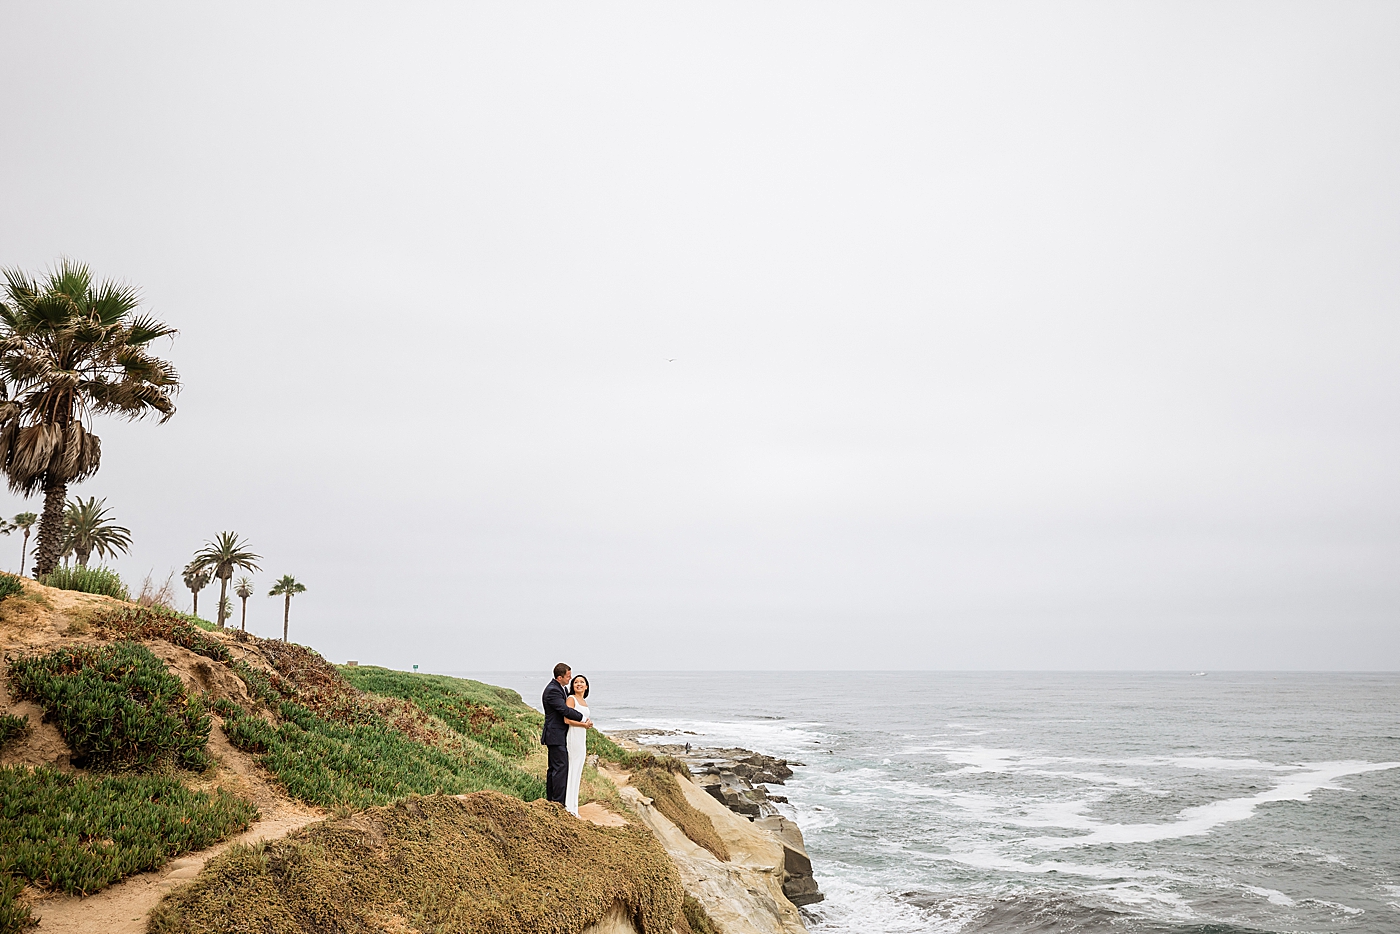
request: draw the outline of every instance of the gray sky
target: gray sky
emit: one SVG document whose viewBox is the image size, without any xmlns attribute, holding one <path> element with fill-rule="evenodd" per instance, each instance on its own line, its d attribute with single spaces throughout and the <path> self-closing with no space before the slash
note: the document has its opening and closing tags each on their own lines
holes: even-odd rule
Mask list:
<svg viewBox="0 0 1400 934">
<path fill-rule="evenodd" d="M 311 588 L 292 607 L 293 634 L 334 658 L 445 670 L 663 668 L 1400 668 L 1400 6 L 1393 4 L 816 4 L 8 3 L 0 11 L 0 262 L 39 271 L 64 254 L 143 287 L 151 310 L 182 330 L 169 352 L 187 383 L 170 424 L 102 422 L 104 468 L 75 492 L 105 497 L 136 538 L 123 575 L 165 574 L 221 529 L 238 530 L 267 558 L 258 586 L 291 572 Z M 250 600 L 250 629 L 279 630 L 280 600 Z"/>
</svg>

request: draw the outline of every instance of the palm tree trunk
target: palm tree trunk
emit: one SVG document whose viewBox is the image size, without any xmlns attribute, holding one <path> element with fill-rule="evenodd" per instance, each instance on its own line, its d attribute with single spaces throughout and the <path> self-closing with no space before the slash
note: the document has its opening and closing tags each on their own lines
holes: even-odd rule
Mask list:
<svg viewBox="0 0 1400 934">
<path fill-rule="evenodd" d="M 224 609 L 226 606 L 226 590 L 228 581 L 224 578 L 220 578 L 221 587 L 220 596 L 217 613 L 218 613 L 218 628 L 224 628 Z"/>
<path fill-rule="evenodd" d="M 80 551 L 77 554 L 77 564 L 81 567 L 87 568 L 90 552 Z"/>
<path fill-rule="evenodd" d="M 290 605 L 291 593 L 289 592 L 285 597 L 284 610 L 284 632 L 283 639 L 284 643 L 288 641 L 288 621 Z"/>
<path fill-rule="evenodd" d="M 192 590 L 193 598 L 193 606 L 192 615 L 198 617 L 197 605 L 198 595 L 198 590 Z"/>
<path fill-rule="evenodd" d="M 38 538 L 34 575 L 37 579 L 51 572 L 57 564 L 60 551 L 67 483 L 62 481 L 45 483 L 45 497 Z"/>
<path fill-rule="evenodd" d="M 27 555 L 27 544 L 30 534 L 30 530 L 26 527 L 23 531 L 21 564 L 18 572 L 20 576 L 24 576 L 24 565 Z"/>
<path fill-rule="evenodd" d="M 241 627 L 240 625 L 241 631 L 246 632 L 246 598 L 242 598 Z"/>
</svg>

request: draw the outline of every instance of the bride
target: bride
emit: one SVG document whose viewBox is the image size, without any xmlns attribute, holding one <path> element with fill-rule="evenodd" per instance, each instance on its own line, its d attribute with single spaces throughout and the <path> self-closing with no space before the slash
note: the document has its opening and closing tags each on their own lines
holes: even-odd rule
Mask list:
<svg viewBox="0 0 1400 934">
<path fill-rule="evenodd" d="M 579 813 L 579 795 L 582 773 L 587 753 L 587 724 L 591 723 L 590 711 L 584 700 L 589 696 L 589 681 L 582 675 L 576 675 L 570 683 L 570 693 L 566 700 L 568 706 L 579 711 L 583 717 L 583 721 L 565 720 L 570 728 L 567 736 L 568 770 L 565 804 L 567 810 L 576 817 Z"/>
</svg>

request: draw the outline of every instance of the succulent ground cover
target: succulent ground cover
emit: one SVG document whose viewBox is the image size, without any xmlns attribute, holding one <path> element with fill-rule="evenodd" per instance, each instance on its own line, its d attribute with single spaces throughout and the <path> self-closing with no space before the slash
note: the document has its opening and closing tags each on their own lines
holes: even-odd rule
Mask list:
<svg viewBox="0 0 1400 934">
<path fill-rule="evenodd" d="M 266 672 L 239 661 L 231 667 L 244 681 L 257 709 L 250 710 L 230 701 L 215 706 L 231 744 L 249 753 L 279 779 L 293 797 L 322 807 L 382 805 L 411 794 L 464 793 L 490 789 L 530 801 L 544 796 L 544 783 L 494 748 L 464 736 L 411 701 L 362 693 L 319 655 L 298 645 L 264 642 L 259 647 L 274 669 Z"/>
<path fill-rule="evenodd" d="M 516 692 L 467 679 L 396 671 L 374 666 L 340 667 L 340 672 L 348 682 L 361 690 L 411 701 L 426 712 L 442 720 L 459 733 L 510 757 L 523 757 L 538 747 L 543 718 L 540 713 L 527 706 Z"/>
<path fill-rule="evenodd" d="M 19 577 L 15 575 L 3 572 L 0 572 L 0 600 L 12 595 L 23 593 L 23 586 Z"/>
<path fill-rule="evenodd" d="M 17 716 L 6 713 L 0 715 L 0 751 L 4 748 L 8 743 L 26 734 L 29 729 L 28 716 Z"/>
<path fill-rule="evenodd" d="M 41 704 L 72 750 L 75 766 L 108 769 L 133 768 L 151 769 L 169 763 L 182 768 L 202 770 L 212 764 L 206 749 L 211 724 L 202 697 L 187 694 L 181 681 L 145 646 L 135 642 L 119 642 L 100 647 L 82 645 L 62 648 L 48 654 L 12 659 L 8 667 L 12 694 Z"/>
<path fill-rule="evenodd" d="M 211 794 L 186 788 L 178 779 L 169 776 L 128 774 L 94 777 L 68 774 L 46 767 L 35 769 L 0 766 L 0 889 L 5 888 L 5 875 L 27 880 L 42 887 L 73 894 L 91 894 L 128 875 L 157 868 L 175 856 L 209 846 L 229 834 L 246 828 L 257 816 L 256 807 L 219 790 Z M 0 918 L 6 917 L 0 896 Z"/>
<path fill-rule="evenodd" d="M 23 882 L 9 873 L 0 870 L 0 934 L 15 934 L 33 924 L 30 907 L 18 900 L 23 888 Z"/>
<path fill-rule="evenodd" d="M 603 828 L 573 818 L 545 801 L 528 802 L 488 791 L 463 798 L 440 796 L 413 798 L 309 826 L 281 840 L 253 847 L 235 847 L 214 859 L 196 881 L 176 891 L 151 915 L 151 934 L 199 931 L 209 934 L 253 930 L 295 934 L 328 931 L 432 930 L 441 934 L 538 934 L 579 930 L 600 920 L 619 901 L 643 934 L 665 934 L 682 920 L 682 887 L 674 866 L 654 837 L 640 827 Z"/>
</svg>

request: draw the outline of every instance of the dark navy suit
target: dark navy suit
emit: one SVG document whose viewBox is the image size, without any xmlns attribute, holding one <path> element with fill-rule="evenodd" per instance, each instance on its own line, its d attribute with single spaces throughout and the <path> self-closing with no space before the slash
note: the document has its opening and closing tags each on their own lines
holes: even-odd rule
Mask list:
<svg viewBox="0 0 1400 934">
<path fill-rule="evenodd" d="M 565 803 L 568 774 L 567 736 L 570 727 L 565 724 L 565 719 L 580 721 L 584 719 L 582 714 L 567 705 L 565 689 L 553 678 L 544 689 L 542 700 L 545 720 L 540 743 L 548 749 L 547 800 Z"/>
</svg>

